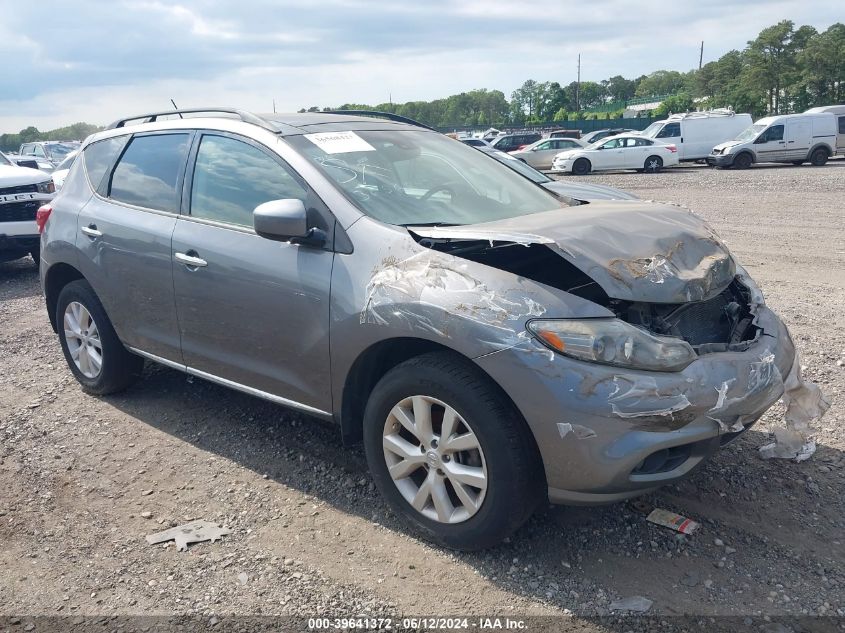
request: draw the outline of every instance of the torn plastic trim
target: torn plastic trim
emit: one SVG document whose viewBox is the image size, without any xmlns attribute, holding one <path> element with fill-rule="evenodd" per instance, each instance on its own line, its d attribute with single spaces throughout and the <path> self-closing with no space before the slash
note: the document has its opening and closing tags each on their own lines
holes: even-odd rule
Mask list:
<svg viewBox="0 0 845 633">
<path fill-rule="evenodd" d="M 564 438 L 570 435 L 580 440 L 593 438 L 597 436 L 595 431 L 583 425 L 568 423 L 557 423 L 557 427 L 561 438 Z"/>
<path fill-rule="evenodd" d="M 610 317 L 613 313 L 596 303 L 571 295 L 567 295 L 529 279 L 434 250 L 418 247 L 404 256 L 386 255 L 374 262 L 372 272 L 359 303 L 358 322 L 410 333 L 440 342 L 460 337 L 461 341 L 455 346 L 469 357 L 473 358 L 516 345 L 530 337 L 524 325 L 528 319 L 542 316 L 550 311 L 570 318 Z"/>
</svg>

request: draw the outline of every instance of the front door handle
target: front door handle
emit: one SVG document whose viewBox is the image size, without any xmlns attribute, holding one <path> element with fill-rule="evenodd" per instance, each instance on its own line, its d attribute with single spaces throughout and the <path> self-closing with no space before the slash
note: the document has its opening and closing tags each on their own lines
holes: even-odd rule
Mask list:
<svg viewBox="0 0 845 633">
<path fill-rule="evenodd" d="M 80 231 L 92 239 L 95 238 L 102 237 L 103 233 L 97 229 L 96 225 L 92 223 L 87 226 L 81 227 Z"/>
<path fill-rule="evenodd" d="M 197 256 L 196 251 L 189 251 L 186 253 L 175 252 L 174 256 L 175 260 L 186 265 L 187 266 L 193 268 L 200 267 L 204 267 L 208 265 L 207 261 Z"/>
</svg>

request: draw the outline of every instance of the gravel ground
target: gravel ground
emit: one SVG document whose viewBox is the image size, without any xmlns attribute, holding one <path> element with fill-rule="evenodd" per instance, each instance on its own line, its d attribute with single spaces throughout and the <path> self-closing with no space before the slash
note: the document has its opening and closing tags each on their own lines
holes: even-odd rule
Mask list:
<svg viewBox="0 0 845 633">
<path fill-rule="evenodd" d="M 845 434 L 842 429 L 845 374 L 845 159 L 820 167 L 759 167 L 743 172 L 684 167 L 656 175 L 623 173 L 581 177 L 632 191 L 644 198 L 684 204 L 708 219 L 763 288 L 769 302 L 787 322 L 802 353 L 806 377 L 819 383 L 833 403 L 817 434 L 818 451 L 808 462 L 762 461 L 756 454 L 782 420 L 778 404 L 751 430 L 680 484 L 647 496 L 647 503 L 681 513 L 701 523 L 699 531 L 688 537 L 651 524 L 630 503 L 590 508 L 545 508 L 507 544 L 483 553 L 455 554 L 408 537 L 374 490 L 360 448 L 345 449 L 331 426 L 168 369 L 147 366 L 144 380 L 123 394 L 99 399 L 82 393 L 65 366 L 56 337 L 50 329 L 31 260 L 0 264 L 0 268 L 0 412 L 0 614 L 83 615 L 187 614 L 212 619 L 230 614 L 369 615 L 495 614 L 500 615 L 558 614 L 603 615 L 620 598 L 643 595 L 654 602 L 649 613 L 715 615 L 845 615 Z M 198 517 L 227 524 L 233 531 L 220 542 L 195 544 L 185 553 L 170 545 L 147 545 L 143 536 Z"/>
</svg>

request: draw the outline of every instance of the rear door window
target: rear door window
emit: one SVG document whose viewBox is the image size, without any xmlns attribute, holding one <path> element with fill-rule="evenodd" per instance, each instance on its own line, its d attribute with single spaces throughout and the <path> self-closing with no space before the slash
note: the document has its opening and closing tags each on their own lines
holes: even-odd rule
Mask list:
<svg viewBox="0 0 845 633">
<path fill-rule="evenodd" d="M 118 201 L 147 208 L 175 213 L 179 211 L 181 196 L 179 181 L 184 168 L 189 146 L 190 135 L 186 133 L 138 136 L 134 137 L 120 159 L 112 175 L 109 197 Z"/>
<path fill-rule="evenodd" d="M 839 116 L 838 119 L 838 133 L 841 134 L 845 134 L 845 116 Z"/>
</svg>

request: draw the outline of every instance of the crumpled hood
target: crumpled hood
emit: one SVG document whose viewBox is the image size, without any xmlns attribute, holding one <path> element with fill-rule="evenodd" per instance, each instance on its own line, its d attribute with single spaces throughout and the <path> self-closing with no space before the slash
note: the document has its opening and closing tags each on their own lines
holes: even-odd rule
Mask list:
<svg viewBox="0 0 845 633">
<path fill-rule="evenodd" d="M 721 143 L 717 145 L 712 149 L 716 150 L 725 150 L 735 146 L 743 144 L 745 142 L 732 140 L 733 141 L 728 141 Z"/>
<path fill-rule="evenodd" d="M 709 299 L 722 291 L 736 275 L 736 265 L 727 248 L 712 229 L 700 218 L 680 207 L 650 202 L 634 201 L 616 201 L 595 203 L 480 224 L 449 227 L 407 227 L 421 237 L 515 242 L 523 244 L 546 244 L 600 285 L 610 298 L 658 303 L 680 303 Z"/>
</svg>

